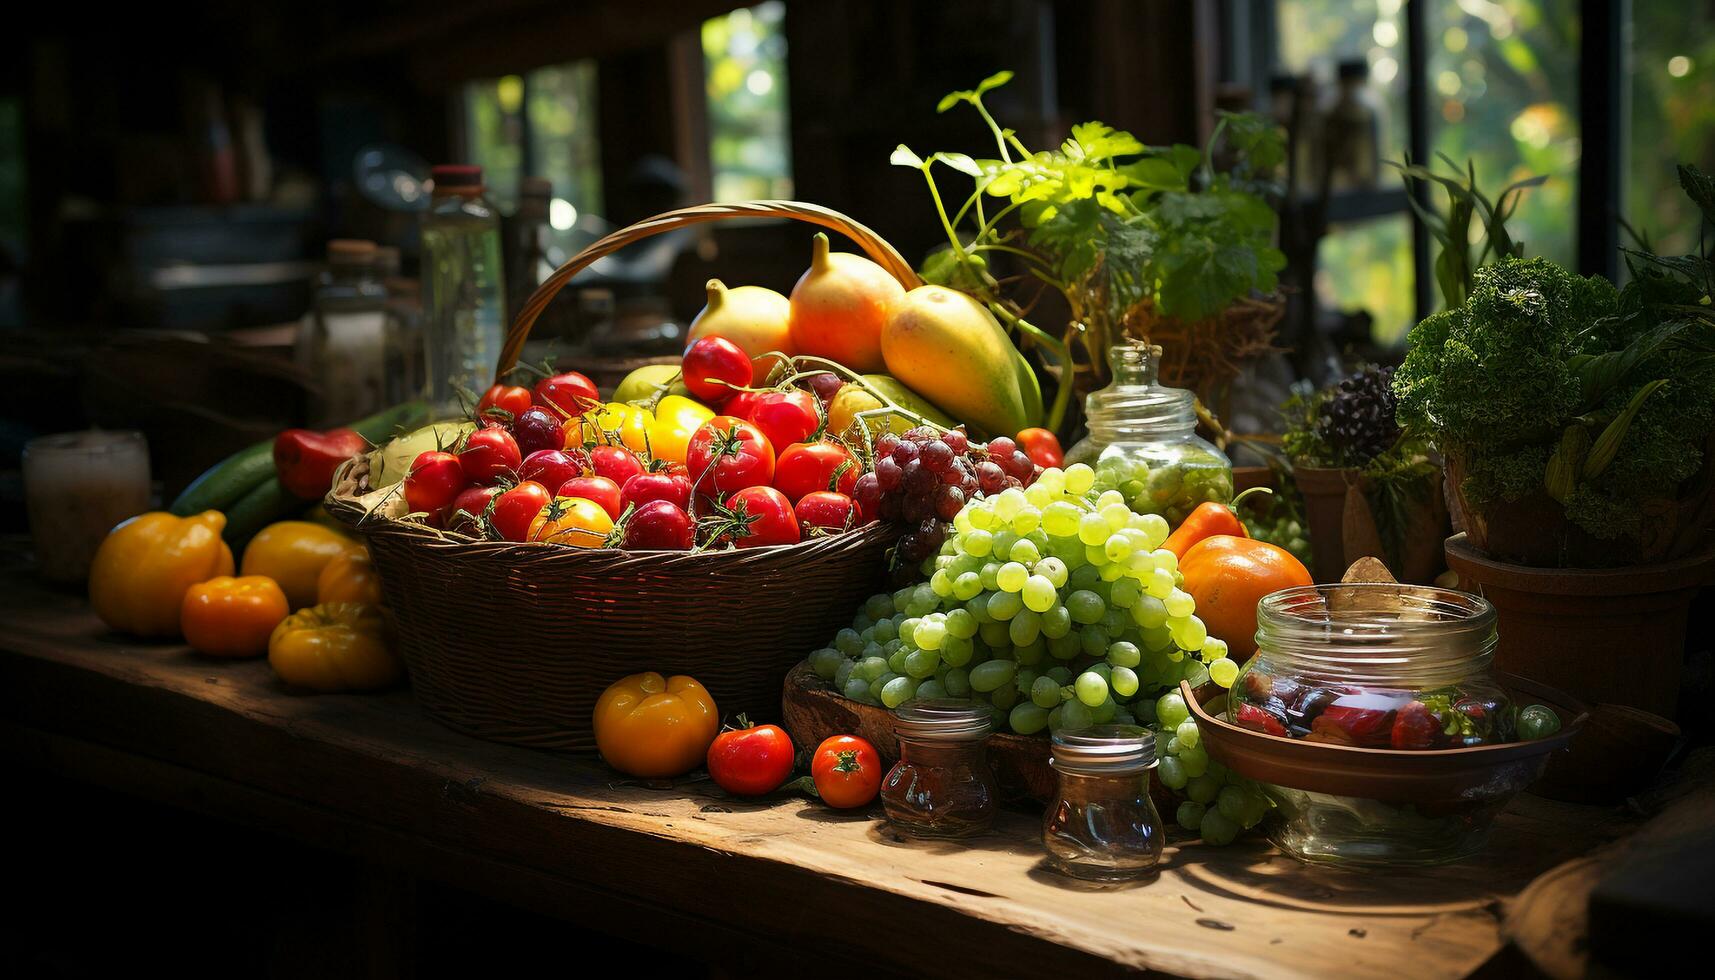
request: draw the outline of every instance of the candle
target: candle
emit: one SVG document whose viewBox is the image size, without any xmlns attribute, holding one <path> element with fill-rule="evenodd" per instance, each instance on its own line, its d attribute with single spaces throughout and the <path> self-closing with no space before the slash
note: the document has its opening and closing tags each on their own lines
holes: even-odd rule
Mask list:
<svg viewBox="0 0 1715 980">
<path fill-rule="evenodd" d="M 23 474 L 28 517 L 35 553 L 41 576 L 60 585 L 86 581 L 91 561 L 104 537 L 115 525 L 150 508 L 150 472 L 146 441 L 139 431 L 89 431 L 42 436 L 27 443 L 23 453 Z"/>
</svg>

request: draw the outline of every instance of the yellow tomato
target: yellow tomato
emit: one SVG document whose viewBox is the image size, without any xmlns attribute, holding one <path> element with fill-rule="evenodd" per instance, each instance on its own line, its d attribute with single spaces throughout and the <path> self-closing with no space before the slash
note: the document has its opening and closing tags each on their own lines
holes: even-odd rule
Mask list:
<svg viewBox="0 0 1715 980">
<path fill-rule="evenodd" d="M 680 464 L 685 462 L 687 445 L 691 437 L 701 426 L 715 415 L 714 411 L 691 399 L 669 394 L 658 403 L 650 436 L 650 447 L 654 458 Z"/>
<path fill-rule="evenodd" d="M 382 613 L 375 607 L 352 603 L 329 603 L 302 609 L 279 623 L 272 633 L 268 645 L 269 662 L 279 677 L 288 684 L 325 693 L 378 690 L 399 682 L 403 669 L 388 644 Z"/>
<path fill-rule="evenodd" d="M 641 778 L 661 779 L 681 775 L 702 764 L 720 727 L 720 716 L 712 696 L 695 680 L 687 676 L 664 677 L 658 672 L 645 672 L 624 677 L 604 690 L 594 710 L 593 723 L 598 749 L 609 764 L 620 771 Z"/>
<path fill-rule="evenodd" d="M 90 601 L 100 619 L 112 629 L 145 637 L 172 637 L 180 633 L 180 616 L 186 592 L 196 583 L 233 573 L 233 555 L 221 537 L 227 519 L 219 511 L 208 511 L 184 519 L 166 512 L 145 513 L 120 524 L 107 535 L 92 561 L 89 583 Z"/>
<path fill-rule="evenodd" d="M 639 454 L 644 453 L 649 446 L 649 434 L 655 419 L 648 410 L 638 406 L 620 402 L 610 402 L 598 409 L 566 422 L 562 427 L 565 448 L 578 448 L 617 443 Z"/>
<path fill-rule="evenodd" d="M 209 656 L 243 658 L 262 656 L 267 652 L 272 631 L 290 614 L 285 593 L 272 579 L 261 576 L 232 577 L 220 576 L 192 586 L 185 594 L 181 609 L 181 627 L 187 643 L 196 651 Z"/>
<path fill-rule="evenodd" d="M 325 565 L 317 581 L 317 603 L 350 602 L 378 606 L 382 604 L 380 581 L 367 548 L 360 546 L 338 554 Z"/>
<path fill-rule="evenodd" d="M 281 521 L 266 527 L 255 536 L 247 547 L 242 558 L 241 573 L 246 576 L 261 575 L 274 579 L 285 593 L 292 609 L 299 609 L 314 605 L 317 601 L 318 579 L 326 565 L 336 557 L 361 546 L 351 538 L 322 525 L 303 521 Z"/>
<path fill-rule="evenodd" d="M 555 543 L 584 548 L 601 548 L 614 526 L 613 520 L 601 506 L 587 499 L 578 497 L 557 497 L 538 513 L 531 523 L 527 541 Z"/>
</svg>

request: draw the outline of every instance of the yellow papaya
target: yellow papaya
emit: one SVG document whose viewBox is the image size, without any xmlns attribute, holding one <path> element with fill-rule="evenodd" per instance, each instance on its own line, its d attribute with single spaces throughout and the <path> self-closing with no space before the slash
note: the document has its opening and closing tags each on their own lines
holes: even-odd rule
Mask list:
<svg viewBox="0 0 1715 980">
<path fill-rule="evenodd" d="M 988 310 L 968 295 L 940 286 L 926 285 L 910 291 L 892 306 L 880 339 L 888 373 L 927 398 L 945 413 L 967 423 L 978 435 L 1010 435 L 1036 423 L 1021 385 L 1020 369 L 1028 370 L 1003 328 Z"/>
</svg>

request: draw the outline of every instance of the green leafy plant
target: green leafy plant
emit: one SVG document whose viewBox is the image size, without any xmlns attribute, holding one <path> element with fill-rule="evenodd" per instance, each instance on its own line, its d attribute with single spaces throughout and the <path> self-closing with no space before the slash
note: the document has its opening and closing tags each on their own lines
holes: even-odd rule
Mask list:
<svg viewBox="0 0 1715 980">
<path fill-rule="evenodd" d="M 1459 176 L 1449 177 L 1424 166 L 1389 161 L 1389 165 L 1399 170 L 1409 190 L 1415 191 L 1415 183 L 1426 182 L 1441 185 L 1448 199 L 1445 215 L 1423 206 L 1414 192 L 1408 202 L 1441 248 L 1433 269 L 1446 309 L 1462 306 L 1471 293 L 1476 269 L 1505 259 L 1523 257 L 1523 242 L 1512 239 L 1505 222 L 1514 214 L 1525 190 L 1545 183 L 1546 175 L 1533 176 L 1509 184 L 1493 202 L 1478 188 L 1474 162 L 1468 161 L 1463 170 L 1443 153 L 1436 155 Z M 1480 219 L 1483 232 L 1481 248 L 1473 255 L 1472 222 Z"/>
<path fill-rule="evenodd" d="M 923 263 L 923 278 L 975 295 L 1029 346 L 1041 346 L 1061 377 L 1047 425 L 1058 429 L 1073 388 L 1075 346 L 1084 351 L 1079 361 L 1098 378 L 1105 370 L 1107 347 L 1122 334 L 1126 312 L 1148 301 L 1166 316 L 1195 321 L 1214 315 L 1238 298 L 1274 291 L 1285 258 L 1272 244 L 1277 217 L 1261 193 L 1285 155 L 1280 129 L 1260 116 L 1223 114 L 1206 151 L 1184 145 L 1150 148 L 1130 134 L 1095 121 L 1078 124 L 1057 148 L 1033 151 L 993 118 L 983 95 L 1007 83 L 1013 74 L 1005 70 L 940 100 L 939 113 L 967 104 L 983 118 L 996 142 L 993 159 L 940 151 L 924 157 L 901 143 L 890 162 L 922 171 L 949 244 Z M 1027 321 L 1031 302 L 1020 302 L 989 267 L 992 255 L 1009 255 L 1025 276 L 1062 294 L 1071 308 L 1071 322 L 1063 337 L 1052 336 Z M 969 176 L 973 189 L 951 210 L 935 178 L 937 165 Z M 1209 163 L 1222 138 L 1235 164 L 1220 172 Z"/>
</svg>

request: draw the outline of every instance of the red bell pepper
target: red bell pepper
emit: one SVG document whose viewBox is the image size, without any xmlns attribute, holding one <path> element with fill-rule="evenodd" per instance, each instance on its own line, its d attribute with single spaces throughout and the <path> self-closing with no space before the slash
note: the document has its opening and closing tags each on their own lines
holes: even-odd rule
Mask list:
<svg viewBox="0 0 1715 980">
<path fill-rule="evenodd" d="M 306 500 L 320 500 L 330 491 L 335 469 L 344 461 L 369 450 L 369 443 L 362 435 L 349 428 L 340 428 L 321 432 L 304 429 L 289 429 L 280 433 L 275 442 L 273 456 L 277 476 L 283 486 L 293 495 Z"/>
</svg>

